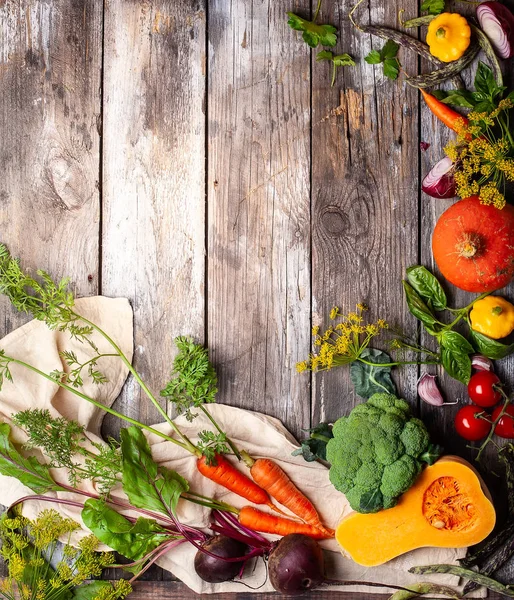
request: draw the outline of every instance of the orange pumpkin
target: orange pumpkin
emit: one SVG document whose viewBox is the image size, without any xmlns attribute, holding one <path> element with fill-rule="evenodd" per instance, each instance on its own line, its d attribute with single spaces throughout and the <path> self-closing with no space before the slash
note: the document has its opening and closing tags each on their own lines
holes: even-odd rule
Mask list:
<svg viewBox="0 0 514 600">
<path fill-rule="evenodd" d="M 438 220 L 432 238 L 432 247 L 434 258 L 443 276 L 454 285 L 466 291 L 482 293 L 497 290 L 508 284 L 514 275 L 514 207 L 508 204 L 502 210 L 482 204 L 476 195 L 459 201 L 446 210 Z"/>
</svg>

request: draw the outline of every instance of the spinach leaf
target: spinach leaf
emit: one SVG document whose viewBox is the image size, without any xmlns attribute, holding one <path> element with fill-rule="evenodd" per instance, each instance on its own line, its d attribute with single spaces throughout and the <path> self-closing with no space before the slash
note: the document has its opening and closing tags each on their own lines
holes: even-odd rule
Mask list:
<svg viewBox="0 0 514 600">
<path fill-rule="evenodd" d="M 83 521 L 99 540 L 124 556 L 134 561 L 141 559 L 163 542 L 170 538 L 169 534 L 156 521 L 140 517 L 133 523 L 113 509 L 107 506 L 104 501 L 97 499 L 87 499 L 81 514 Z"/>
<path fill-rule="evenodd" d="M 472 366 L 470 357 L 465 353 L 453 351 L 446 347 L 442 347 L 441 356 L 443 366 L 450 376 L 467 385 L 471 376 L 471 372 Z"/>
<path fill-rule="evenodd" d="M 480 333 L 470 329 L 472 340 L 478 352 L 493 360 L 498 360 L 506 357 L 514 352 L 514 344 L 504 344 L 488 337 Z"/>
<path fill-rule="evenodd" d="M 379 366 L 383 363 L 388 363 L 392 362 L 390 356 L 381 350 L 367 348 L 361 353 L 360 357 L 374 364 L 369 365 L 357 360 L 351 363 L 350 370 L 350 376 L 355 389 L 356 394 L 363 398 L 367 399 L 377 392 L 386 392 L 397 396 L 396 387 L 391 377 L 391 366 Z"/>
<path fill-rule="evenodd" d="M 142 431 L 138 427 L 133 426 L 121 430 L 121 448 L 123 464 L 122 480 L 123 488 L 133 506 L 152 510 L 166 514 L 174 514 L 181 494 L 189 489 L 188 482 L 175 472 L 157 465 L 153 460 L 150 447 Z"/>
<path fill-rule="evenodd" d="M 301 441 L 301 447 L 291 453 L 294 456 L 302 455 L 307 462 L 312 462 L 318 459 L 325 460 L 326 462 L 326 446 L 329 440 L 333 437 L 332 430 L 332 426 L 328 423 L 321 423 L 315 427 L 305 430 L 310 433 L 310 437 Z"/>
<path fill-rule="evenodd" d="M 435 276 L 423 266 L 416 265 L 407 268 L 407 278 L 412 287 L 421 297 L 427 301 L 427 305 L 431 306 L 436 310 L 444 310 L 447 306 L 447 300 L 446 295 L 441 285 Z"/>
<path fill-rule="evenodd" d="M 0 473 L 3 475 L 14 477 L 37 494 L 43 494 L 49 491 L 66 491 L 54 481 L 50 474 L 48 466 L 41 463 L 34 457 L 30 457 L 26 458 L 19 453 L 9 439 L 11 428 L 7 423 L 0 424 Z"/>
</svg>

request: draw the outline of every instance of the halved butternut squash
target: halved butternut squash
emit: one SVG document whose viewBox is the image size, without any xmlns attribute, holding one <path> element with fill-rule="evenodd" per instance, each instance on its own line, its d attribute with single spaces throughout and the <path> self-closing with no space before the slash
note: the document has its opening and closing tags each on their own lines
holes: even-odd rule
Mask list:
<svg viewBox="0 0 514 600">
<path fill-rule="evenodd" d="M 402 554 L 414 549 L 427 546 L 460 548 L 476 544 L 485 539 L 494 528 L 496 517 L 490 494 L 476 470 L 467 462 L 457 456 L 445 456 L 433 465 L 425 468 L 411 488 L 403 494 L 395 507 L 370 514 L 352 513 L 341 521 L 336 530 L 336 538 L 344 553 L 362 566 L 374 566 L 382 564 Z"/>
</svg>

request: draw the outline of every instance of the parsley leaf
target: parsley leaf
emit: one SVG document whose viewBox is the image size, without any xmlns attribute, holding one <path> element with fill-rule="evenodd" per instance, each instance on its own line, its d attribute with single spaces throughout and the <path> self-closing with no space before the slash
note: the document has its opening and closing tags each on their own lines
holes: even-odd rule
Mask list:
<svg viewBox="0 0 514 600">
<path fill-rule="evenodd" d="M 424 0 L 421 6 L 421 10 L 429 13 L 430 14 L 435 15 L 439 14 L 443 12 L 445 8 L 445 0 Z"/>
<path fill-rule="evenodd" d="M 372 50 L 365 58 L 364 60 L 369 64 L 379 64 L 382 62 L 382 58 L 380 52 L 376 50 Z"/>
<path fill-rule="evenodd" d="M 311 48 L 315 48 L 319 45 L 330 47 L 336 46 L 337 40 L 337 28 L 331 25 L 325 24 L 319 25 L 311 21 L 306 20 L 291 12 L 288 12 L 288 24 L 293 30 L 302 31 L 303 33 L 302 38 Z"/>
<path fill-rule="evenodd" d="M 331 86 L 333 86 L 335 82 L 337 68 L 343 66 L 355 66 L 355 62 L 351 56 L 346 53 L 338 55 L 334 55 L 331 51 L 320 51 L 316 57 L 316 61 L 319 62 L 324 60 L 331 61 L 333 65 L 332 75 Z"/>
<path fill-rule="evenodd" d="M 383 71 L 385 76 L 393 80 L 397 79 L 399 72 L 400 67 L 399 62 L 397 58 L 389 58 L 384 60 L 383 67 Z"/>
<path fill-rule="evenodd" d="M 388 40 L 380 51 L 373 50 L 363 59 L 369 64 L 383 64 L 383 71 L 385 76 L 393 80 L 397 79 L 400 68 L 400 64 L 397 58 L 397 54 L 400 46 L 392 40 Z"/>
</svg>

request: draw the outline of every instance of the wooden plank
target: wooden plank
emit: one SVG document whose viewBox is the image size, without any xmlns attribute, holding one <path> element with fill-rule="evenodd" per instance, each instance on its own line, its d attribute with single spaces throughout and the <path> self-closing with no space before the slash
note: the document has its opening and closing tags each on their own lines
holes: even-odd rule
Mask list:
<svg viewBox="0 0 514 600">
<path fill-rule="evenodd" d="M 99 208 L 99 135 L 102 18 L 102 1 L 79 3 L 64 0 L 8 2 L 0 2 L 0 171 L 0 215 L 1 239 L 15 256 L 20 256 L 24 266 L 31 269 L 44 268 L 56 277 L 70 276 L 77 295 L 94 295 L 98 289 Z M 0 337 L 25 322 L 29 317 L 15 313 L 3 296 L 0 300 Z"/>
<path fill-rule="evenodd" d="M 135 584 L 134 591 L 131 597 L 141 600 L 191 600 L 191 598 L 199 596 L 195 594 L 183 584 L 178 582 L 171 584 L 167 582 L 143 582 Z M 286 600 L 292 597 L 277 593 L 257 593 L 248 590 L 237 593 L 214 594 L 202 595 L 213 600 L 250 600 L 254 599 L 263 600 Z M 326 587 L 294 597 L 306 600 L 311 599 L 335 600 L 343 598 L 348 598 L 349 596 L 340 592 L 328 591 Z M 386 600 L 390 595 L 382 595 L 359 592 L 351 594 L 351 600 Z M 505 597 L 492 593 L 488 596 L 488 600 L 500 600 Z"/>
<path fill-rule="evenodd" d="M 221 401 L 271 414 L 281 419 L 294 434 L 309 424 L 309 380 L 296 375 L 294 364 L 308 352 L 310 331 L 309 130 L 310 121 L 309 52 L 305 45 L 288 27 L 285 11 L 293 6 L 280 2 L 210 0 L 209 4 L 208 125 L 209 152 L 208 169 L 208 341 L 221 375 Z M 308 11 L 307 1 L 293 3 L 295 8 Z"/>
<path fill-rule="evenodd" d="M 172 0 L 140 1 L 109 0 L 105 3 L 104 118 L 102 289 L 104 294 L 129 297 L 134 310 L 135 330 L 135 366 L 156 396 L 168 377 L 175 349 L 173 338 L 181 334 L 190 334 L 202 342 L 204 335 L 204 248 L 205 76 L 205 10 L 202 2 L 191 0 L 177 3 Z M 117 404 L 117 409 L 149 423 L 164 420 L 131 379 Z M 111 433 L 120 425 L 109 419 L 105 427 Z"/>
<path fill-rule="evenodd" d="M 383 76 L 381 67 L 368 65 L 363 59 L 372 48 L 380 49 L 385 41 L 359 33 L 346 18 L 354 2 L 346 1 L 342 8 L 324 2 L 318 22 L 335 24 L 339 29 L 339 39 L 335 53 L 348 52 L 356 59 L 356 66 L 340 69 L 335 86 L 330 88 L 330 68 L 326 63 L 313 63 L 312 195 L 313 211 L 313 257 L 312 266 L 313 298 L 313 323 L 327 325 L 330 308 L 336 305 L 344 312 L 354 310 L 356 303 L 363 302 L 370 307 L 369 319 L 385 318 L 391 325 L 413 331 L 414 322 L 401 299 L 401 281 L 405 268 L 418 260 L 418 121 L 416 92 L 400 82 L 392 82 Z M 333 420 L 348 412 L 357 400 L 346 367 L 315 375 L 313 423 Z M 369 14 L 364 8 L 355 15 L 358 22 L 395 26 L 399 7 L 416 14 L 416 1 L 402 2 L 372 3 Z M 407 367 L 396 371 L 395 376 L 400 393 L 409 400 L 415 400 L 416 367 Z M 405 72 L 417 73 L 417 57 L 403 52 L 400 56 Z"/>
</svg>

